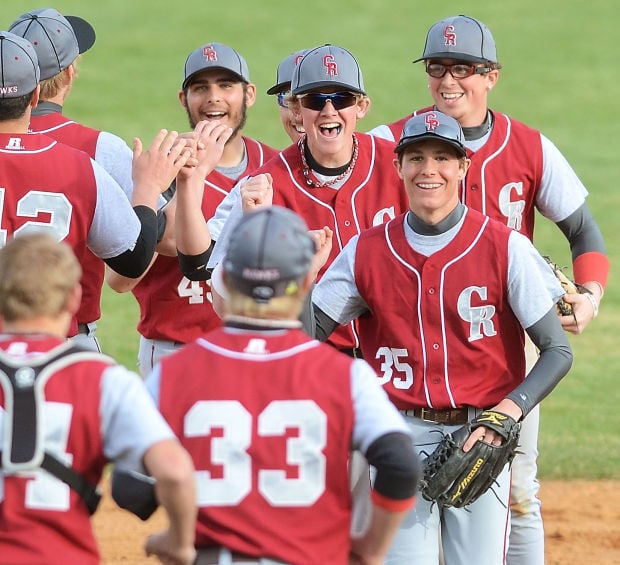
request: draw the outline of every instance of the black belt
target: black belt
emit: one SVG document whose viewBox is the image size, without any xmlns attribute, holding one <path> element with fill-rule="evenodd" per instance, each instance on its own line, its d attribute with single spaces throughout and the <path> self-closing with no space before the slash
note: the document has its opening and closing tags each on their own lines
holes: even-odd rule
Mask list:
<svg viewBox="0 0 620 565">
<path fill-rule="evenodd" d="M 340 348 L 339 351 L 346 354 L 347 355 L 354 358 L 358 358 L 362 359 L 363 358 L 362 353 L 360 348 Z"/>
<path fill-rule="evenodd" d="M 462 425 L 470 421 L 470 416 L 469 407 L 466 406 L 461 408 L 440 410 L 437 410 L 429 408 L 417 408 L 410 410 L 401 410 L 402 413 L 408 416 L 416 417 L 424 421 L 439 424 L 458 425 Z"/>
</svg>

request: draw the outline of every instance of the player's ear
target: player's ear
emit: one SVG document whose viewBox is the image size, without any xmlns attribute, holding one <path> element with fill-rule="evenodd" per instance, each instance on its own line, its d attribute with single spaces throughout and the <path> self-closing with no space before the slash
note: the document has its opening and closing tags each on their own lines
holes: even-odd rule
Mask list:
<svg viewBox="0 0 620 565">
<path fill-rule="evenodd" d="M 465 177 L 468 170 L 471 164 L 471 160 L 467 158 L 461 158 L 459 161 L 459 173 L 458 177 L 460 181 L 461 180 Z"/>
<path fill-rule="evenodd" d="M 256 88 L 255 84 L 251 83 L 249 83 L 246 87 L 245 95 L 245 99 L 247 107 L 249 107 L 253 106 L 256 100 Z"/>
<path fill-rule="evenodd" d="M 392 162 L 400 178 L 403 179 L 402 172 L 402 167 L 400 159 L 401 159 L 401 155 L 396 155 L 398 156 L 394 158 Z"/>
<path fill-rule="evenodd" d="M 186 109 L 187 109 L 187 101 L 186 94 L 184 90 L 180 90 L 178 94 L 178 98 L 182 107 Z"/>
<path fill-rule="evenodd" d="M 369 110 L 371 105 L 371 101 L 369 97 L 363 96 L 357 103 L 357 119 L 361 119 L 365 117 Z"/>
</svg>

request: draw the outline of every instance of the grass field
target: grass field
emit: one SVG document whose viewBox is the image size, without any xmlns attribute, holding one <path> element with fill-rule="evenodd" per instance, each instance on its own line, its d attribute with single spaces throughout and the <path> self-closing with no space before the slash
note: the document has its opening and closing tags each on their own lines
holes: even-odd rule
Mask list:
<svg viewBox="0 0 620 565">
<path fill-rule="evenodd" d="M 373 101 L 371 112 L 361 124 L 363 131 L 400 117 L 430 101 L 421 64 L 410 63 L 422 53 L 426 31 L 433 22 L 445 16 L 464 13 L 481 19 L 493 30 L 503 68 L 500 82 L 490 98 L 493 107 L 542 130 L 561 149 L 591 192 L 588 201 L 604 233 L 613 268 L 600 316 L 582 336 L 571 338 L 575 353 L 574 368 L 543 405 L 540 469 L 542 478 L 620 478 L 620 416 L 617 379 L 620 372 L 620 348 L 616 331 L 620 323 L 620 298 L 618 288 L 619 240 L 616 230 L 620 191 L 617 187 L 620 129 L 618 94 L 620 45 L 614 41 L 618 8 L 607 0 L 513 1 L 473 0 L 424 4 L 407 0 L 394 0 L 388 3 L 366 0 L 296 2 L 235 0 L 223 4 L 187 0 L 181 4 L 160 0 L 108 0 L 99 3 L 76 0 L 59 0 L 53 5 L 63 13 L 85 16 L 98 31 L 97 43 L 82 59 L 79 78 L 65 108 L 65 113 L 94 127 L 115 132 L 130 143 L 134 135 L 149 141 L 159 128 L 186 130 L 186 118 L 176 99 L 185 59 L 189 52 L 207 41 L 220 41 L 233 46 L 245 56 L 259 92 L 257 103 L 250 111 L 246 134 L 282 148 L 288 139 L 281 130 L 274 99 L 264 93 L 274 82 L 276 65 L 289 52 L 330 42 L 341 45 L 355 53 L 363 69 L 367 90 Z M 135 328 L 137 309 L 131 295 L 118 296 L 106 290 L 99 336 L 106 350 L 132 369 L 136 366 L 137 336 Z M 537 230 L 536 247 L 566 266 L 571 264 L 565 240 L 556 227 L 542 219 Z M 0 27 L 6 29 L 18 14 L 41 5 L 12 0 L 0 3 Z"/>
</svg>

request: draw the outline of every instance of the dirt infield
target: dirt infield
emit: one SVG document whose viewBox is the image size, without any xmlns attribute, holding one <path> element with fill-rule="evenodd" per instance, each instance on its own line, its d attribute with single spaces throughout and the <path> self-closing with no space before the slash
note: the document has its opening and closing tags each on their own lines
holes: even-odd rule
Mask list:
<svg viewBox="0 0 620 565">
<path fill-rule="evenodd" d="M 585 564 L 608 565 L 620 564 L 620 482 L 556 482 L 542 482 L 541 493 L 546 532 L 546 565 L 581 565 Z M 142 544 L 147 534 L 163 527 L 166 521 L 161 509 L 146 523 L 115 507 L 107 494 L 94 519 L 95 527 L 102 551 L 102 562 L 106 565 L 132 565 L 158 563 L 156 559 L 143 557 Z"/>
</svg>

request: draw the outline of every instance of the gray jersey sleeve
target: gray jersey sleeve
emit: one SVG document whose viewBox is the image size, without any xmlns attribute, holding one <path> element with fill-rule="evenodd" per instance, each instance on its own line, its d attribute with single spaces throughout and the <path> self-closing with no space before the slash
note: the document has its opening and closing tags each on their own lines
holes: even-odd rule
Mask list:
<svg viewBox="0 0 620 565">
<path fill-rule="evenodd" d="M 354 236 L 345 246 L 323 275 L 321 279 L 314 288 L 312 294 L 312 302 L 333 320 L 341 324 L 346 324 L 364 313 L 368 308 L 365 302 L 360 295 L 355 282 L 355 259 L 357 243 L 359 236 Z"/>
<path fill-rule="evenodd" d="M 355 413 L 355 419 L 352 442 L 352 449 L 359 449 L 362 453 L 366 453 L 367 449 L 375 440 L 384 435 L 395 432 L 403 433 L 409 435 L 408 426 L 379 383 L 375 372 L 365 361 L 358 359 L 352 363 L 351 380 L 352 399 Z"/>
<path fill-rule="evenodd" d="M 542 215 L 556 223 L 568 217 L 583 205 L 588 194 L 587 190 L 566 159 L 559 150 L 551 141 L 541 134 L 543 157 L 543 170 L 541 182 L 536 198 L 536 206 Z"/>
<path fill-rule="evenodd" d="M 105 370 L 102 383 L 100 412 L 105 455 L 122 469 L 142 471 L 142 459 L 146 450 L 157 442 L 175 437 L 172 431 L 159 412 L 139 376 L 123 367 L 116 365 Z"/>
<path fill-rule="evenodd" d="M 379 125 L 366 132 L 370 135 L 391 141 L 396 141 L 392 132 L 387 125 Z"/>
<path fill-rule="evenodd" d="M 511 231 L 508 248 L 509 256 L 508 289 L 508 299 L 511 307 L 523 328 L 528 328 L 541 319 L 565 292 L 557 279 L 545 261 L 527 238 L 516 231 Z"/>
<path fill-rule="evenodd" d="M 125 194 L 119 185 L 98 163 L 91 159 L 97 186 L 97 200 L 95 212 L 88 236 L 88 245 L 95 255 L 103 259 L 107 259 L 119 256 L 126 251 L 133 249 L 141 230 L 140 222 Z"/>
<path fill-rule="evenodd" d="M 243 215 L 240 187 L 247 177 L 238 182 L 224 199 L 218 206 L 214 216 L 207 222 L 211 236 L 211 239 L 216 241 L 207 265 L 208 269 L 213 269 L 223 258 L 226 252 L 229 238 L 233 228 Z"/>
</svg>

